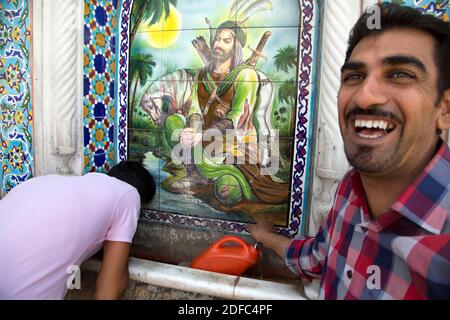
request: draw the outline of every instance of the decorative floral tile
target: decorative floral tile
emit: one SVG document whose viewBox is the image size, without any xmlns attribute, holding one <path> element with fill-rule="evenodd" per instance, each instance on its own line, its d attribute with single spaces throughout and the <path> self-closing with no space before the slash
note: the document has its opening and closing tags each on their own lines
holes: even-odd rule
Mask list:
<svg viewBox="0 0 450 320">
<path fill-rule="evenodd" d="M 450 9 L 449 0 L 390 0 L 393 2 L 418 8 L 421 11 L 428 14 L 432 14 L 445 21 L 449 21 Z"/>
<path fill-rule="evenodd" d="M 95 171 L 103 172 L 108 171 L 113 164 L 115 159 L 114 144 L 115 122 L 116 109 L 114 100 L 115 92 L 116 57 L 116 26 L 117 0 L 91 0 L 85 1 L 84 16 L 84 94 L 84 168 L 85 173 Z"/>
<path fill-rule="evenodd" d="M 31 74 L 30 54 L 31 50 L 31 33 L 30 28 L 31 6 L 29 0 L 8 0 L 0 2 L 0 109 L 0 140 L 1 144 L 0 151 L 0 198 L 18 184 L 33 176 L 33 166 L 32 125 Z"/>
</svg>

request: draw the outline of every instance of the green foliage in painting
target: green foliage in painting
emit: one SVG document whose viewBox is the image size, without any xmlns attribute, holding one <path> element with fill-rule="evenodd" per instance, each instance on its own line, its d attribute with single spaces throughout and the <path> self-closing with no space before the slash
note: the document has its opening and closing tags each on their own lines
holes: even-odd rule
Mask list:
<svg viewBox="0 0 450 320">
<path fill-rule="evenodd" d="M 280 131 L 280 135 L 290 135 L 292 128 L 292 118 L 291 111 L 295 106 L 297 92 L 296 81 L 295 77 L 293 77 L 286 81 L 279 87 L 277 96 L 279 102 L 278 109 L 274 113 L 274 124 Z M 277 53 L 274 57 L 274 64 L 277 70 L 287 73 L 292 73 L 292 69 L 296 68 L 298 62 L 297 51 L 293 46 L 289 45 L 277 50 Z"/>
<path fill-rule="evenodd" d="M 149 20 L 148 24 L 153 24 L 159 21 L 163 16 L 166 17 L 169 15 L 170 9 L 170 4 L 176 6 L 178 0 L 160 0 L 156 1 L 140 0 L 134 0 L 131 18 L 130 48 L 132 44 L 139 26 L 143 22 Z"/>
<path fill-rule="evenodd" d="M 297 50 L 292 46 L 290 45 L 283 48 L 278 49 L 277 53 L 274 57 L 274 61 L 276 69 L 279 71 L 289 72 L 289 69 L 297 66 L 298 61 L 297 56 Z"/>
<path fill-rule="evenodd" d="M 296 86 L 296 82 L 295 78 L 291 78 L 291 79 L 283 83 L 280 87 L 278 93 L 278 97 L 280 102 L 282 103 L 286 103 L 292 105 L 293 107 L 295 102 L 297 93 Z"/>
<path fill-rule="evenodd" d="M 129 71 L 130 78 L 133 84 L 133 88 L 131 102 L 130 114 L 133 115 L 134 111 L 134 107 L 136 102 L 136 93 L 138 84 L 144 85 L 148 78 L 153 75 L 153 68 L 157 65 L 151 53 L 139 52 L 136 46 L 131 50 L 131 55 Z M 132 127 L 133 122 L 133 118 L 130 118 L 130 127 Z"/>
</svg>

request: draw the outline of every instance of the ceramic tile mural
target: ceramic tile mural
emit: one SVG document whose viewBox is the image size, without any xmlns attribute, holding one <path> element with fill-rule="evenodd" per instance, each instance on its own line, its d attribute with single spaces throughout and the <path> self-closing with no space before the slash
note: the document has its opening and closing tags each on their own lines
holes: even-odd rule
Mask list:
<svg viewBox="0 0 450 320">
<path fill-rule="evenodd" d="M 254 1 L 235 0 L 213 1 L 163 0 L 159 1 L 121 0 L 117 3 L 105 1 L 85 1 L 85 14 L 85 171 L 107 170 L 114 162 L 129 158 L 143 160 L 158 182 L 157 196 L 146 212 L 146 219 L 245 233 L 245 222 L 250 221 L 264 212 L 274 215 L 281 232 L 291 236 L 301 231 L 302 213 L 306 211 L 305 195 L 307 194 L 314 99 L 314 89 L 318 34 L 319 2 L 311 0 L 276 0 Z M 169 124 L 183 125 L 188 117 L 194 91 L 210 80 L 199 78 L 199 72 L 209 60 L 211 54 L 210 47 L 221 23 L 228 21 L 243 21 L 245 36 L 242 47 L 243 59 L 247 60 L 255 52 L 256 78 L 238 81 L 243 89 L 255 90 L 257 103 L 261 103 L 264 88 L 270 87 L 272 92 L 269 96 L 271 111 L 266 111 L 266 119 L 280 134 L 279 152 L 284 160 L 281 174 L 271 180 L 287 185 L 279 195 L 289 200 L 274 204 L 253 196 L 265 192 L 274 194 L 274 184 L 250 184 L 247 175 L 226 179 L 218 186 L 219 177 L 200 177 L 196 180 L 182 179 L 201 168 L 189 168 L 175 164 L 170 157 L 173 147 L 168 140 Z M 397 2 L 414 6 L 448 20 L 448 0 L 437 1 L 421 0 L 394 0 Z M 260 128 L 255 124 L 255 132 L 247 138 L 258 139 Z M 197 181 L 205 184 L 200 188 L 196 188 Z M 226 191 L 227 197 L 221 197 L 220 191 Z M 271 32 L 263 42 L 265 32 Z M 242 27 L 233 25 L 235 31 Z"/>
<path fill-rule="evenodd" d="M 437 16 L 445 21 L 449 21 L 450 11 L 450 5 L 449 0 L 394 0 L 390 1 L 393 2 L 418 8 L 420 11 Z"/>
<path fill-rule="evenodd" d="M 31 7 L 30 0 L 7 0 L 0 2 L 0 110 L 0 140 L 1 144 L 0 153 L 0 196 L 3 196 L 15 186 L 33 176 L 32 118 L 31 58 L 31 31 L 30 27 Z"/>
<path fill-rule="evenodd" d="M 116 112 L 114 99 L 115 89 L 116 60 L 116 42 L 117 0 L 91 0 L 85 1 L 84 16 L 84 121 L 83 125 L 84 131 L 84 167 L 85 172 L 97 171 L 102 172 L 108 171 L 113 164 L 115 159 L 114 147 L 115 117 Z"/>
<path fill-rule="evenodd" d="M 273 217 L 281 232 L 287 235 L 297 234 L 301 228 L 301 217 L 306 208 L 305 197 L 307 195 L 314 99 L 315 63 L 317 39 L 318 4 L 312 0 L 290 0 L 244 1 L 240 0 L 208 1 L 167 0 L 155 2 L 123 0 L 120 8 L 118 48 L 118 87 L 116 99 L 118 103 L 118 128 L 117 153 L 119 159 L 141 159 L 158 182 L 158 198 L 146 207 L 146 219 L 245 233 L 245 224 L 265 214 Z M 242 133 L 236 138 L 244 147 L 240 150 L 234 142 L 224 147 L 226 159 L 214 155 L 195 162 L 195 157 L 203 154 L 201 148 L 188 148 L 195 163 L 181 165 L 174 156 L 180 140 L 171 140 L 172 134 L 185 126 L 192 113 L 203 114 L 204 130 L 212 127 L 224 118 Z M 225 70 L 218 79 L 205 65 Z M 266 154 L 263 141 L 272 141 L 273 148 Z M 246 164 L 238 163 L 237 156 L 242 156 Z M 261 168 L 268 169 L 268 173 L 262 173 Z M 226 67 L 231 60 L 234 65 Z M 245 66 L 235 62 L 245 62 Z"/>
</svg>

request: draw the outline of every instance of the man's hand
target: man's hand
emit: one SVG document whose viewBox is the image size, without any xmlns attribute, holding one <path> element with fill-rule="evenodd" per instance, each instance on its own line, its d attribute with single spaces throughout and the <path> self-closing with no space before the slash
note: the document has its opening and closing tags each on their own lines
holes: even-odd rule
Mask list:
<svg viewBox="0 0 450 320">
<path fill-rule="evenodd" d="M 183 129 L 180 135 L 180 142 L 185 145 L 193 146 L 200 142 L 202 139 L 202 132 L 197 131 L 193 128 L 188 127 L 188 128 Z"/>
<path fill-rule="evenodd" d="M 264 244 L 265 239 L 271 234 L 275 234 L 277 232 L 276 231 L 273 225 L 272 219 L 268 218 L 269 217 L 265 217 L 258 220 L 257 224 L 249 224 L 248 223 L 247 228 L 250 232 L 253 238 L 258 242 L 260 242 Z"/>
<path fill-rule="evenodd" d="M 97 278 L 97 286 L 95 295 L 95 299 L 105 300 L 116 299 L 120 298 L 127 286 L 128 280 L 128 261 L 130 249 L 130 244 L 125 242 L 110 241 L 106 241 L 104 247 L 104 251 L 101 269 Z"/>
<path fill-rule="evenodd" d="M 284 258 L 284 254 L 290 243 L 291 239 L 281 235 L 277 234 L 275 229 L 273 225 L 272 219 L 266 217 L 260 219 L 256 225 L 247 224 L 247 228 L 252 236 L 257 242 L 261 242 L 264 246 L 273 250 L 276 254 L 282 258 Z"/>
</svg>

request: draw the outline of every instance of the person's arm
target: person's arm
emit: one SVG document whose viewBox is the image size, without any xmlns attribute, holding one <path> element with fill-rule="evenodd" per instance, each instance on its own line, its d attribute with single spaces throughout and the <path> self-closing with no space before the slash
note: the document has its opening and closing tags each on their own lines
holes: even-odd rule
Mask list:
<svg viewBox="0 0 450 320">
<path fill-rule="evenodd" d="M 103 300 L 118 299 L 127 287 L 128 279 L 128 262 L 130 250 L 130 243 L 115 241 L 106 241 L 104 245 L 104 250 L 101 268 L 97 278 L 95 297 L 95 299 Z"/>
<path fill-rule="evenodd" d="M 266 218 L 260 219 L 256 225 L 247 225 L 247 228 L 255 240 L 262 243 L 266 247 L 273 250 L 279 256 L 284 259 L 286 265 L 291 271 L 309 280 L 313 278 L 319 278 L 322 273 L 322 268 L 327 257 L 332 230 L 335 222 L 336 216 L 331 209 L 329 215 L 320 228 L 315 237 L 310 237 L 291 239 L 275 233 L 275 230 L 270 220 Z"/>
<path fill-rule="evenodd" d="M 247 225 L 247 228 L 250 232 L 253 238 L 258 242 L 262 243 L 266 247 L 272 250 L 279 256 L 284 259 L 285 252 L 289 246 L 291 239 L 282 235 L 276 234 L 274 229 L 273 224 L 269 219 L 263 218 L 258 221 L 257 224 L 251 224 Z"/>
</svg>

